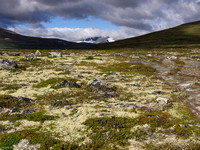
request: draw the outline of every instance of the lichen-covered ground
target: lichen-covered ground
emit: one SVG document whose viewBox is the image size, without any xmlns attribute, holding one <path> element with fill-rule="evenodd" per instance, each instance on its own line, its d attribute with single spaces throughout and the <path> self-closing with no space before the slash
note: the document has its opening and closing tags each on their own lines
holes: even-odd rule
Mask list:
<svg viewBox="0 0 200 150">
<path fill-rule="evenodd" d="M 22 57 L 36 51 L 25 50 L 9 52 L 20 52 L 20 56 L 0 55 L 0 59 L 12 59 L 18 64 L 19 68 L 14 70 L 0 70 L 0 149 L 19 149 L 19 143 L 26 139 L 30 145 L 37 149 L 114 149 L 160 149 L 200 149 L 200 62 L 200 49 L 189 50 L 183 49 L 158 49 L 154 50 L 112 50 L 106 51 L 84 50 L 80 51 L 76 50 L 62 50 L 63 57 L 51 57 L 48 50 L 39 51 L 43 54 L 36 57 L 39 59 L 32 61 L 25 61 Z M 90 84 L 94 79 L 98 79 L 113 86 L 117 89 L 112 95 L 107 95 L 91 89 Z M 76 82 L 81 87 L 56 87 L 55 85 L 64 80 Z M 18 97 L 29 98 L 29 100 L 22 100 Z M 2 54 L 8 52 L 1 50 Z"/>
</svg>

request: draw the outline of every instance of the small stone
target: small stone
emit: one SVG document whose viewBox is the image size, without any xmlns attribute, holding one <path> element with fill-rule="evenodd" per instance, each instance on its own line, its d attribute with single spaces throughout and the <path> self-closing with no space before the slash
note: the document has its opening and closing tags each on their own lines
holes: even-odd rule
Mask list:
<svg viewBox="0 0 200 150">
<path fill-rule="evenodd" d="M 168 104 L 169 102 L 169 98 L 159 97 L 155 100 L 159 103 L 162 104 Z"/>
<path fill-rule="evenodd" d="M 60 52 L 49 52 L 50 55 L 51 53 L 51 57 L 62 57 L 62 53 Z"/>
<path fill-rule="evenodd" d="M 185 129 L 189 128 L 187 126 L 183 124 L 179 124 L 180 127 L 184 129 Z"/>
<path fill-rule="evenodd" d="M 41 55 L 41 53 L 38 49 L 35 53 L 35 55 Z"/>
<path fill-rule="evenodd" d="M 37 111 L 33 110 L 28 109 L 23 111 L 24 114 L 28 114 L 36 112 Z"/>
<path fill-rule="evenodd" d="M 159 91 L 155 91 L 151 94 L 155 94 L 155 95 L 159 94 L 163 94 L 165 92 Z"/>
<path fill-rule="evenodd" d="M 18 98 L 17 96 L 18 99 L 23 101 L 27 103 L 30 103 L 35 101 L 31 99 L 26 97 L 19 96 Z"/>
</svg>

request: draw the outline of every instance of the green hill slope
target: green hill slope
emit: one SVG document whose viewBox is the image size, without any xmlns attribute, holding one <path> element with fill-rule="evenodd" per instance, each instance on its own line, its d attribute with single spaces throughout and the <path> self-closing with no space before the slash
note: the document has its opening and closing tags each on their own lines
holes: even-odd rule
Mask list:
<svg viewBox="0 0 200 150">
<path fill-rule="evenodd" d="M 200 21 L 196 22 L 194 22 L 185 24 L 172 28 L 144 35 L 136 37 L 118 41 L 110 43 L 96 45 L 92 46 L 92 49 L 107 49 L 126 48 L 156 48 L 185 47 L 200 47 Z"/>
<path fill-rule="evenodd" d="M 79 49 L 86 48 L 90 45 L 89 44 L 85 44 L 75 43 L 57 39 L 51 39 L 34 37 L 24 36 L 8 30 L 2 29 L 0 27 L 0 49 Z"/>
</svg>

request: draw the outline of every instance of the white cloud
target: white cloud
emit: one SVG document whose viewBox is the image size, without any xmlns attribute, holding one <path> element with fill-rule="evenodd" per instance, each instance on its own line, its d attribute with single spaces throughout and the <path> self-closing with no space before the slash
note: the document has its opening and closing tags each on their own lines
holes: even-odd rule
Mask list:
<svg viewBox="0 0 200 150">
<path fill-rule="evenodd" d="M 95 28 L 45 28 L 47 29 L 41 28 L 30 29 L 16 28 L 8 28 L 11 30 L 23 35 L 39 37 L 52 38 L 56 38 L 63 39 L 69 41 L 77 41 L 91 37 L 102 36 L 107 36 L 111 37 L 115 40 L 123 39 L 146 33 L 145 31 L 135 30 L 134 30 L 131 28 L 122 27 L 120 30 L 102 30 Z"/>
</svg>

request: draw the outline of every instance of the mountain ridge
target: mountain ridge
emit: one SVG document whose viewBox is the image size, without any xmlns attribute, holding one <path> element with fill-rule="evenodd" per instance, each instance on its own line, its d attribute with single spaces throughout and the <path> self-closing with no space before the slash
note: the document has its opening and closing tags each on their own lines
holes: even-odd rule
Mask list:
<svg viewBox="0 0 200 150">
<path fill-rule="evenodd" d="M 91 45 L 87 43 L 79 43 L 71 42 L 59 39 L 53 38 L 45 38 L 37 37 L 25 36 L 12 31 L 6 29 L 0 28 L 0 48 L 3 49 L 82 49 L 87 48 Z"/>
<path fill-rule="evenodd" d="M 121 40 L 110 43 L 107 43 L 96 45 L 91 46 L 92 49 L 107 49 L 126 48 L 175 48 L 194 47 L 200 47 L 200 21 L 195 21 L 197 22 L 192 22 L 183 24 L 178 26 L 163 30 L 154 32 L 139 36 Z"/>
</svg>

